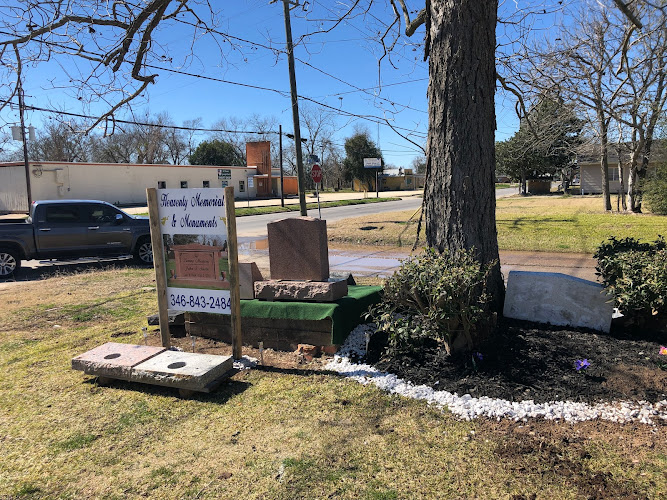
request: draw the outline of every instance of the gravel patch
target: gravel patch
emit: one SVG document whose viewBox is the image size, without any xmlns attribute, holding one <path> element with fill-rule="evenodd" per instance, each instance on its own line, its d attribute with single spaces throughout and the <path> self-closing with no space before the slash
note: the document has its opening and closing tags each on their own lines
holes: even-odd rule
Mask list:
<svg viewBox="0 0 667 500">
<path fill-rule="evenodd" d="M 598 419 L 621 423 L 636 422 L 653 425 L 667 425 L 667 399 L 651 402 L 643 400 L 631 401 L 615 401 L 592 403 L 568 400 L 537 402 L 533 399 L 511 401 L 506 399 L 483 396 L 474 397 L 469 394 L 458 395 L 458 393 L 435 389 L 425 384 L 417 384 L 358 360 L 363 360 L 375 329 L 372 324 L 365 324 L 357 327 L 349 336 L 346 342 L 325 368 L 339 373 L 365 385 L 372 384 L 388 392 L 426 401 L 441 408 L 446 408 L 460 418 L 467 420 L 483 417 L 499 420 L 505 418 L 517 421 L 532 418 L 578 422 Z"/>
</svg>

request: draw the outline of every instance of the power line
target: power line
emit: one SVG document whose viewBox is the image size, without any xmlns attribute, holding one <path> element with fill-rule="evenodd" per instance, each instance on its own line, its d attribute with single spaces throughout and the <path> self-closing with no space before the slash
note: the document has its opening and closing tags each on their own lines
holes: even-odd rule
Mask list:
<svg viewBox="0 0 667 500">
<path fill-rule="evenodd" d="M 370 93 L 369 90 L 379 89 L 383 87 L 399 85 L 420 81 L 429 80 L 426 78 L 416 80 L 394 83 L 380 86 L 380 85 L 363 89 L 347 81 L 335 76 L 295 56 L 296 61 L 317 71 L 333 79 L 351 87 L 356 90 L 347 93 L 358 92 L 362 92 L 375 98 L 388 102 L 392 105 L 396 105 L 422 113 L 427 113 L 427 111 L 417 109 L 391 100 L 387 98 Z M 208 29 L 207 31 L 235 40 L 262 48 L 271 51 L 275 54 L 286 54 L 285 50 L 269 46 L 261 43 L 238 37 L 213 29 Z M 183 24 L 196 27 L 194 23 L 178 20 Z M 332 96 L 342 95 L 343 93 L 332 94 Z M 363 34 L 362 30 L 357 30 L 359 31 Z"/>
</svg>

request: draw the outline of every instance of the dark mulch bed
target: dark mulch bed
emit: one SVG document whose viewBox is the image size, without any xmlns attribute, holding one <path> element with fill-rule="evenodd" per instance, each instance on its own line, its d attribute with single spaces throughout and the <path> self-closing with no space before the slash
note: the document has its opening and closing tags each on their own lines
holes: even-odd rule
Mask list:
<svg viewBox="0 0 667 500">
<path fill-rule="evenodd" d="M 386 336 L 378 333 L 372 336 L 366 360 L 380 369 L 416 383 L 462 395 L 467 393 L 475 397 L 485 396 L 513 401 L 530 400 L 544 402 L 565 400 L 590 403 L 619 400 L 643 400 L 653 402 L 667 400 L 667 356 L 659 356 L 659 347 L 667 343 L 667 335 L 653 334 L 642 339 L 630 338 L 619 332 L 606 335 L 588 330 L 549 326 L 533 323 L 505 319 L 500 321 L 497 332 L 479 351 L 484 359 L 473 362 L 472 354 L 450 357 L 435 344 L 426 345 L 414 354 L 391 357 L 385 356 Z M 575 360 L 587 359 L 591 366 L 578 372 L 575 368 Z"/>
</svg>

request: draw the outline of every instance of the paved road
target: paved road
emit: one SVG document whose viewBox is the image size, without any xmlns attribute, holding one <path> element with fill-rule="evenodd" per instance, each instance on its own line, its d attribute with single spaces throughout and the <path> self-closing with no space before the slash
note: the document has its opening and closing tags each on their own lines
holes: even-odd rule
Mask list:
<svg viewBox="0 0 667 500">
<path fill-rule="evenodd" d="M 358 217 L 380 213 L 409 210 L 416 210 L 422 205 L 422 197 L 412 196 L 397 201 L 327 208 L 321 210 L 322 218 L 328 222 L 333 222 L 348 218 Z M 242 217 L 237 218 L 237 233 L 240 238 L 244 238 L 247 243 L 248 239 L 267 237 L 266 224 L 281 219 L 300 216 L 300 212 L 290 212 Z M 496 189 L 496 198 L 508 197 L 518 193 L 518 188 Z M 308 215 L 312 217 L 319 217 L 317 208 L 308 211 Z"/>
<path fill-rule="evenodd" d="M 409 197 L 396 201 L 326 208 L 321 210 L 322 218 L 328 222 L 333 222 L 347 218 L 358 217 L 380 213 L 407 210 L 417 210 L 421 205 L 422 201 L 422 197 Z M 283 212 L 271 214 L 239 217 L 237 219 L 237 233 L 239 237 L 266 237 L 267 233 L 266 227 L 268 223 L 278 220 L 287 218 L 291 218 L 300 216 L 300 212 Z M 312 217 L 319 217 L 317 208 L 308 210 L 308 215 Z"/>
</svg>

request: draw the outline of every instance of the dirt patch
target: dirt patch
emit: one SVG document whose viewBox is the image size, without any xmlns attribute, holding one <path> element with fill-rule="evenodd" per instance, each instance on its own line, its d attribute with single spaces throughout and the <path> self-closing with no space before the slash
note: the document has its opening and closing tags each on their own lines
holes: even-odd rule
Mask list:
<svg viewBox="0 0 667 500">
<path fill-rule="evenodd" d="M 567 400 L 577 402 L 594 403 L 604 401 L 627 400 L 656 402 L 667 399 L 667 372 L 661 367 L 667 360 L 659 354 L 660 345 L 665 343 L 665 338 L 636 339 L 620 338 L 591 331 L 548 326 L 512 320 L 502 320 L 494 337 L 479 349 L 479 353 L 449 357 L 436 343 L 428 343 L 412 354 L 390 357 L 385 356 L 386 337 L 379 333 L 372 337 L 366 361 L 374 364 L 379 369 L 395 374 L 416 384 L 424 384 L 436 389 L 479 397 L 484 396 L 512 401 L 533 400 L 538 403 Z M 576 363 L 587 359 L 589 367 L 576 370 Z"/>
</svg>

